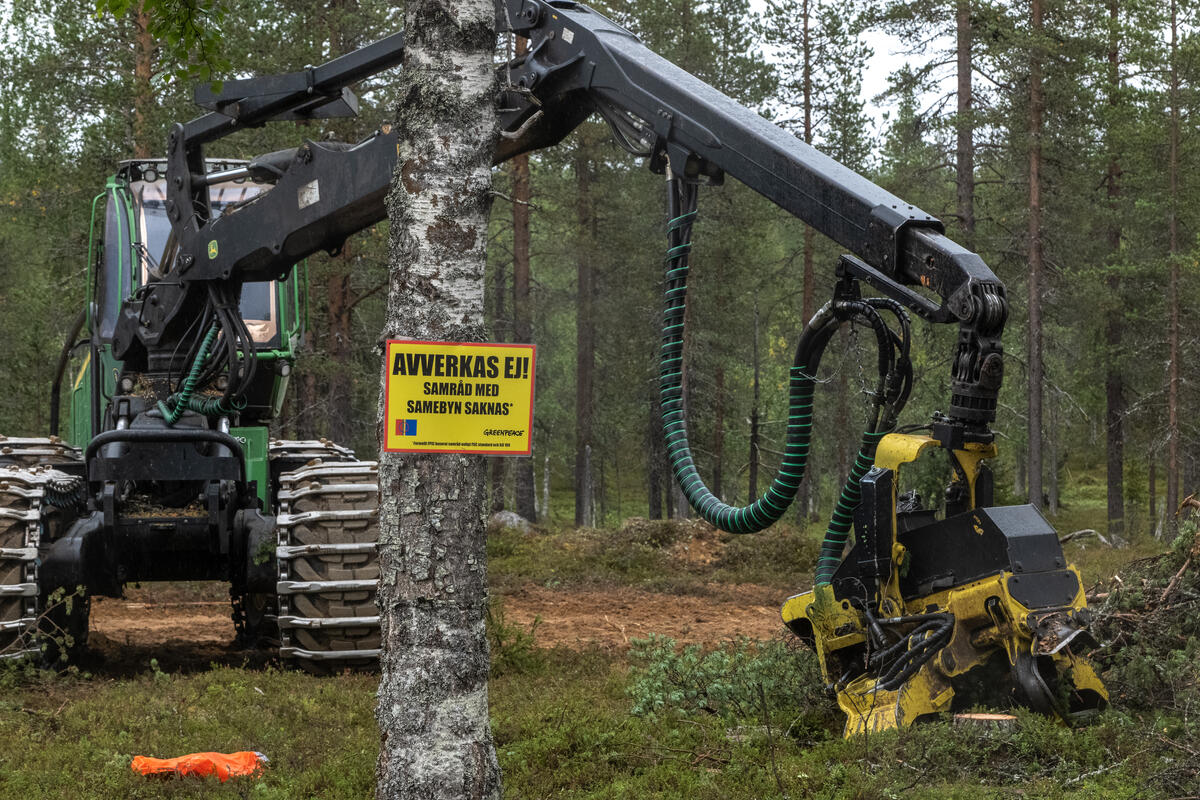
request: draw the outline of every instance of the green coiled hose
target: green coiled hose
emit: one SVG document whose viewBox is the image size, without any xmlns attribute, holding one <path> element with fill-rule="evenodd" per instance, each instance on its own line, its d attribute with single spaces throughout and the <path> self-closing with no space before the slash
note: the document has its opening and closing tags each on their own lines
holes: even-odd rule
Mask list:
<svg viewBox="0 0 1200 800">
<path fill-rule="evenodd" d="M 187 409 L 201 414 L 205 416 L 227 416 L 244 410 L 248 402 L 243 398 L 237 398 L 228 402 L 223 396 L 211 396 L 199 397 L 193 396 L 186 399 Z"/>
<path fill-rule="evenodd" d="M 806 469 L 811 438 L 814 376 L 825 346 L 840 324 L 857 315 L 870 321 L 879 337 L 881 388 L 876 395 L 876 412 L 871 429 L 863 434 L 862 444 L 826 532 L 817 569 L 817 584 L 829 583 L 840 559 L 852 522 L 854 509 L 861 499 L 860 481 L 872 464 L 877 443 L 893 424 L 900 405 L 883 387 L 894 384 L 895 361 L 891 361 L 893 337 L 869 302 L 855 301 L 826 304 L 805 329 L 797 348 L 796 360 L 790 371 L 787 440 L 779 471 L 766 491 L 748 507 L 733 507 L 721 501 L 706 487 L 695 466 L 688 442 L 682 392 L 683 344 L 691 229 L 696 217 L 695 186 L 673 178 L 669 183 L 670 212 L 661 361 L 660 384 L 667 453 L 675 477 L 692 507 L 709 523 L 724 531 L 740 534 L 761 531 L 780 519 L 794 500 Z M 888 410 L 880 420 L 879 410 L 887 401 Z"/>
<path fill-rule="evenodd" d="M 813 585 L 819 586 L 829 584 L 841 561 L 841 557 L 853 520 L 853 512 L 861 500 L 861 481 L 872 466 L 877 445 L 886 432 L 864 432 L 858 454 L 844 485 L 828 525 L 817 561 Z"/>
<path fill-rule="evenodd" d="M 762 530 L 779 520 L 794 500 L 805 471 L 812 424 L 813 381 L 805 365 L 793 366 L 790 377 L 787 446 L 779 471 L 770 486 L 758 500 L 746 507 L 733 507 L 719 500 L 706 486 L 696 470 L 688 442 L 683 404 L 682 379 L 684 316 L 686 301 L 690 231 L 697 212 L 693 208 L 673 217 L 668 224 L 668 236 L 671 242 L 667 257 L 663 342 L 661 352 L 661 382 L 662 414 L 667 453 L 675 477 L 692 507 L 709 523 L 730 533 L 750 533 Z"/>
<path fill-rule="evenodd" d="M 219 327 L 215 322 L 209 329 L 202 342 L 200 348 L 185 380 L 181 391 L 169 399 L 174 405 L 169 408 L 167 402 L 159 401 L 158 408 L 168 426 L 172 426 L 183 414 L 184 410 L 190 408 L 190 403 L 198 379 L 213 343 L 219 331 Z"/>
</svg>

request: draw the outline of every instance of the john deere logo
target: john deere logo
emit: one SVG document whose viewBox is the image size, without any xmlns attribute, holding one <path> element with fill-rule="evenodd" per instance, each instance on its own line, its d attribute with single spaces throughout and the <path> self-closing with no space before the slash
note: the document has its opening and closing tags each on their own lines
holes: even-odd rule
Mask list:
<svg viewBox="0 0 1200 800">
<path fill-rule="evenodd" d="M 211 261 L 216 258 L 218 254 L 218 244 L 217 240 L 211 240 L 208 245 L 208 256 Z"/>
</svg>

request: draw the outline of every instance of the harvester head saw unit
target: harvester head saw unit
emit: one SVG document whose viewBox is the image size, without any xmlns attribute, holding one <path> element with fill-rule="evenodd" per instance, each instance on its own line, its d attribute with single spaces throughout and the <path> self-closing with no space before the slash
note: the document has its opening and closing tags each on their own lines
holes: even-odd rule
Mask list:
<svg viewBox="0 0 1200 800">
<path fill-rule="evenodd" d="M 991 506 L 992 478 L 984 460 L 996 455 L 994 444 L 967 443 L 951 448 L 932 436 L 892 433 L 880 439 L 871 469 L 861 479 L 861 502 L 853 513 L 855 540 L 830 576 L 819 579 L 812 591 L 790 598 L 781 609 L 786 627 L 816 649 L 824 679 L 847 716 L 846 735 L 909 725 L 925 716 L 978 704 L 1018 703 L 1071 722 L 1084 721 L 1107 704 L 1107 692 L 1089 662 L 1081 655 L 1096 644 L 1088 632 L 1090 617 L 1078 569 L 1066 564 L 1056 532 L 1033 505 Z M 955 467 L 944 518 L 939 519 L 912 494 L 898 495 L 899 475 L 928 450 L 943 449 Z"/>
</svg>

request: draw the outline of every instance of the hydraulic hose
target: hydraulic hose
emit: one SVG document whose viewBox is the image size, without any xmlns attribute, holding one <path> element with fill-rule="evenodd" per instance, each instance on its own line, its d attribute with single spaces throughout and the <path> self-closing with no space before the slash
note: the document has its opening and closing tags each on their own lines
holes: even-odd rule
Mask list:
<svg viewBox="0 0 1200 800">
<path fill-rule="evenodd" d="M 236 398 L 230 402 L 221 396 L 210 396 L 200 397 L 192 396 L 187 399 L 186 404 L 187 409 L 208 417 L 219 416 L 230 416 L 245 409 L 247 402 L 244 398 Z"/>
<path fill-rule="evenodd" d="M 668 182 L 669 222 L 660 385 L 667 453 L 675 478 L 692 506 L 707 522 L 724 531 L 736 534 L 758 532 L 779 520 L 793 502 L 806 469 L 811 437 L 814 378 L 827 342 L 841 325 L 855 318 L 868 322 L 878 338 L 880 383 L 874 397 L 874 414 L 822 545 L 822 560 L 818 565 L 818 578 L 828 583 L 845 544 L 854 510 L 860 499 L 859 482 L 872 463 L 875 447 L 883 434 L 893 426 L 912 381 L 907 349 L 907 315 L 885 303 L 855 299 L 834 300 L 824 306 L 803 330 L 789 377 L 787 442 L 780 467 L 768 489 L 749 506 L 735 507 L 724 503 L 707 488 L 695 467 L 687 437 L 682 385 L 684 325 L 692 227 L 696 218 L 696 186 L 674 177 Z M 897 313 L 904 334 L 898 338 L 879 317 L 877 306 Z M 833 567 L 822 572 L 822 563 Z"/>
<path fill-rule="evenodd" d="M 181 391 L 169 400 L 175 404 L 169 408 L 167 402 L 159 401 L 158 407 L 167 425 L 172 426 L 182 415 L 185 409 L 190 408 L 189 404 L 210 349 L 219 331 L 219 327 L 215 322 L 209 329 L 204 338 L 185 380 Z"/>
<path fill-rule="evenodd" d="M 672 217 L 668 224 L 669 249 L 667 259 L 664 321 L 660 381 L 663 420 L 667 454 L 675 477 L 692 507 L 710 524 L 729 533 L 749 533 L 762 530 L 780 519 L 793 501 L 804 474 L 811 432 L 813 383 L 806 364 L 797 362 L 791 371 L 789 391 L 789 414 L 786 451 L 776 477 L 763 495 L 748 507 L 734 507 L 720 501 L 705 485 L 694 465 L 687 436 L 682 388 L 684 316 L 686 301 L 691 229 L 696 216 L 694 187 L 672 179 L 669 194 Z"/>
<path fill-rule="evenodd" d="M 853 512 L 861 500 L 861 481 L 872 465 L 876 448 L 880 439 L 886 434 L 886 431 L 865 431 L 856 458 L 842 489 L 827 528 L 818 557 L 814 578 L 814 586 L 828 585 L 841 562 L 841 558 L 853 521 Z"/>
</svg>

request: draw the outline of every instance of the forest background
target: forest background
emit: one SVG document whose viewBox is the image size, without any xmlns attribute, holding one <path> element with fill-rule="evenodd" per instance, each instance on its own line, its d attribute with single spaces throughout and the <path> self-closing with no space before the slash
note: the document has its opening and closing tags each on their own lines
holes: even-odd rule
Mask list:
<svg viewBox="0 0 1200 800">
<path fill-rule="evenodd" d="M 1199 212 L 1198 3 L 931 0 L 865 5 L 824 0 L 771 0 L 759 14 L 744 0 L 595 3 L 596 7 L 642 37 L 651 48 L 946 223 L 949 235 L 980 254 L 1008 286 L 1011 309 L 1000 416 L 999 500 L 1037 502 L 1056 515 L 1064 482 L 1102 478 L 1108 489 L 1108 533 L 1127 538 L 1152 535 L 1199 480 L 1195 350 Z M 539 347 L 533 459 L 493 459 L 492 507 L 588 526 L 613 525 L 628 516 L 681 516 L 687 508 L 669 482 L 656 399 L 666 205 L 661 180 L 615 146 L 601 122 L 578 129 L 563 146 L 497 168 L 488 269 L 489 324 L 495 341 L 534 341 Z M 91 202 L 121 159 L 161 156 L 169 123 L 197 116 L 184 63 L 156 41 L 153 23 L 138 2 L 117 18 L 96 15 L 91 2 L 12 0 L 0 9 L 0 384 L 9 388 L 0 428 L 5 435 L 45 435 L 52 370 L 70 321 L 85 300 Z M 709 485 L 729 503 L 744 502 L 766 484 L 783 448 L 786 369 L 802 323 L 831 295 L 837 248 L 733 180 L 701 192 L 690 294 L 686 393 L 693 447 Z M 293 438 L 327 437 L 373 454 L 386 270 L 386 223 L 352 239 L 338 257 L 316 256 L 302 266 L 310 291 L 300 364 L 277 434 Z M 370 0 L 258 2 L 223 2 L 216 78 L 283 72 L 329 59 L 400 28 L 396 6 Z M 865 405 L 866 357 L 852 332 L 825 366 L 817 402 L 815 463 L 798 514 L 820 516 L 847 468 Z M 244 131 L 209 148 L 212 157 L 248 157 L 312 140 L 358 141 L 390 118 L 395 101 L 386 74 L 357 89 L 364 102 L 359 118 Z M 917 323 L 917 389 L 902 424 L 921 424 L 946 403 L 954 330 Z M 897 36 L 918 63 L 891 74 L 881 122 L 869 116 L 860 92 L 871 29 Z"/>
</svg>

